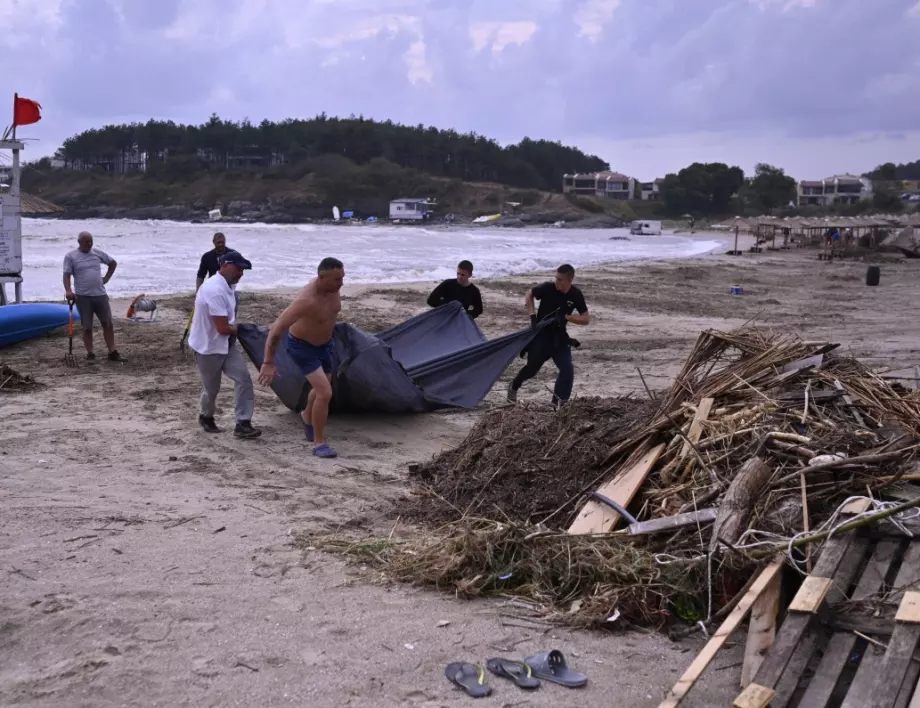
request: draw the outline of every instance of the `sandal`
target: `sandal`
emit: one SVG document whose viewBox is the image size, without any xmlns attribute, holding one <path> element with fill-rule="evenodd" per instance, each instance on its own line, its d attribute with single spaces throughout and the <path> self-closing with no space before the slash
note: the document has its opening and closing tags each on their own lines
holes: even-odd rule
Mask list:
<svg viewBox="0 0 920 708">
<path fill-rule="evenodd" d="M 491 673 L 497 676 L 507 678 L 515 683 L 518 687 L 528 689 L 535 689 L 540 687 L 540 681 L 533 677 L 533 673 L 531 668 L 527 663 L 505 658 L 492 658 L 487 661 L 487 667 Z"/>
<path fill-rule="evenodd" d="M 485 684 L 485 672 L 480 665 L 463 662 L 454 662 L 447 665 L 445 669 L 445 675 L 447 679 L 462 689 L 469 695 L 473 697 L 484 697 L 491 694 L 491 687 Z"/>
<path fill-rule="evenodd" d="M 325 458 L 332 458 L 337 457 L 337 452 L 327 444 L 325 443 L 313 448 L 313 455 L 318 457 Z"/>
<path fill-rule="evenodd" d="M 533 675 L 541 679 L 552 682 L 571 688 L 583 687 L 587 682 L 587 675 L 572 670 L 567 667 L 564 655 L 559 650 L 552 650 L 526 658 L 525 662 L 532 668 Z"/>
</svg>

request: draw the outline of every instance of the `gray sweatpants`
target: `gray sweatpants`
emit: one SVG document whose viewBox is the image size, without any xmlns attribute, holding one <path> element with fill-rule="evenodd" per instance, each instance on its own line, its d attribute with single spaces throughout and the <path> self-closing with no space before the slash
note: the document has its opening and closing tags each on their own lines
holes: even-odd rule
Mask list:
<svg viewBox="0 0 920 708">
<path fill-rule="evenodd" d="M 195 354 L 196 363 L 202 380 L 202 389 L 200 397 L 200 415 L 213 418 L 216 404 L 216 398 L 221 386 L 222 373 L 235 382 L 235 412 L 237 421 L 251 421 L 254 408 L 254 394 L 252 381 L 239 347 L 234 343 L 227 355 L 217 354 Z"/>
</svg>

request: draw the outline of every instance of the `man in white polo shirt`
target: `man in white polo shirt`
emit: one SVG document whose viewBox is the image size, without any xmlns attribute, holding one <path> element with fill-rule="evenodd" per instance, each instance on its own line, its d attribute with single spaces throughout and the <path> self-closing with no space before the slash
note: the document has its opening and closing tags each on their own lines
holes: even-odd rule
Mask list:
<svg viewBox="0 0 920 708">
<path fill-rule="evenodd" d="M 219 270 L 215 277 L 209 278 L 198 290 L 187 344 L 195 353 L 196 362 L 202 381 L 199 422 L 205 431 L 211 433 L 221 432 L 214 420 L 217 395 L 220 389 L 222 374 L 226 374 L 235 384 L 235 402 L 236 424 L 234 431 L 236 437 L 251 439 L 261 436 L 261 431 L 251 425 L 254 403 L 253 385 L 240 349 L 236 344 L 236 303 L 232 286 L 239 282 L 245 271 L 251 269 L 251 263 L 238 252 L 229 250 L 219 258 Z"/>
</svg>

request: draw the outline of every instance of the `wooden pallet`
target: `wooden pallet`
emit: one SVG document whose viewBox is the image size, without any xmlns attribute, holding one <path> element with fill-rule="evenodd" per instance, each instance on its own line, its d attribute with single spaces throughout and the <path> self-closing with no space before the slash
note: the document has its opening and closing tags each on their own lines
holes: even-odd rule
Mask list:
<svg viewBox="0 0 920 708">
<path fill-rule="evenodd" d="M 920 691 L 916 690 L 920 673 L 920 658 L 913 657 L 920 638 L 920 533 L 912 540 L 885 524 L 868 533 L 850 534 L 828 540 L 811 574 L 803 582 L 751 682 L 732 704 L 738 708 L 920 708 Z"/>
</svg>

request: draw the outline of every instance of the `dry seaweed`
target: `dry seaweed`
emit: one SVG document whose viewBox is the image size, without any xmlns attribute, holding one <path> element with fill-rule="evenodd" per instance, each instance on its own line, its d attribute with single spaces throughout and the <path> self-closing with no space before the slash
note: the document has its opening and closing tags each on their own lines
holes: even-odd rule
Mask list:
<svg viewBox="0 0 920 708">
<path fill-rule="evenodd" d="M 853 358 L 839 355 L 837 344 L 807 341 L 754 328 L 731 332 L 703 331 L 671 387 L 651 400 L 593 398 L 577 401 L 561 412 L 522 405 L 486 412 L 463 443 L 417 468 L 414 489 L 396 513 L 428 525 L 425 535 L 390 539 L 366 559 L 394 580 L 432 586 L 466 597 L 493 594 L 516 596 L 540 605 L 550 617 L 583 626 L 606 625 L 609 617 L 616 615 L 655 627 L 675 617 L 692 622 L 709 617 L 734 597 L 754 568 L 778 549 L 788 551 L 790 561 L 802 568 L 808 545 L 826 538 L 828 524 L 839 524 L 841 503 L 854 496 L 881 497 L 890 486 L 919 478 L 916 458 L 920 436 L 920 393 L 884 378 Z M 656 519 L 710 506 L 719 509 L 715 524 L 686 527 L 650 536 L 567 534 L 569 522 L 587 500 L 586 493 L 635 463 L 662 442 L 665 447 L 629 508 L 639 520 Z M 321 544 L 353 555 L 374 542 L 326 539 Z M 712 405 L 692 442 L 689 431 L 702 399 L 713 398 Z M 756 486 L 740 494 L 742 471 L 758 458 Z"/>
<path fill-rule="evenodd" d="M 36 388 L 38 384 L 30 374 L 22 374 L 5 364 L 0 364 L 0 392 L 10 392 L 27 390 Z"/>
<path fill-rule="evenodd" d="M 649 401 L 630 398 L 579 398 L 558 413 L 546 407 L 524 405 L 495 409 L 484 414 L 462 444 L 439 455 L 413 472 L 418 484 L 414 494 L 399 511 L 403 516 L 438 524 L 472 516 L 495 520 L 528 523 L 540 521 L 596 483 L 603 462 L 611 446 L 645 424 L 654 407 Z"/>
</svg>

